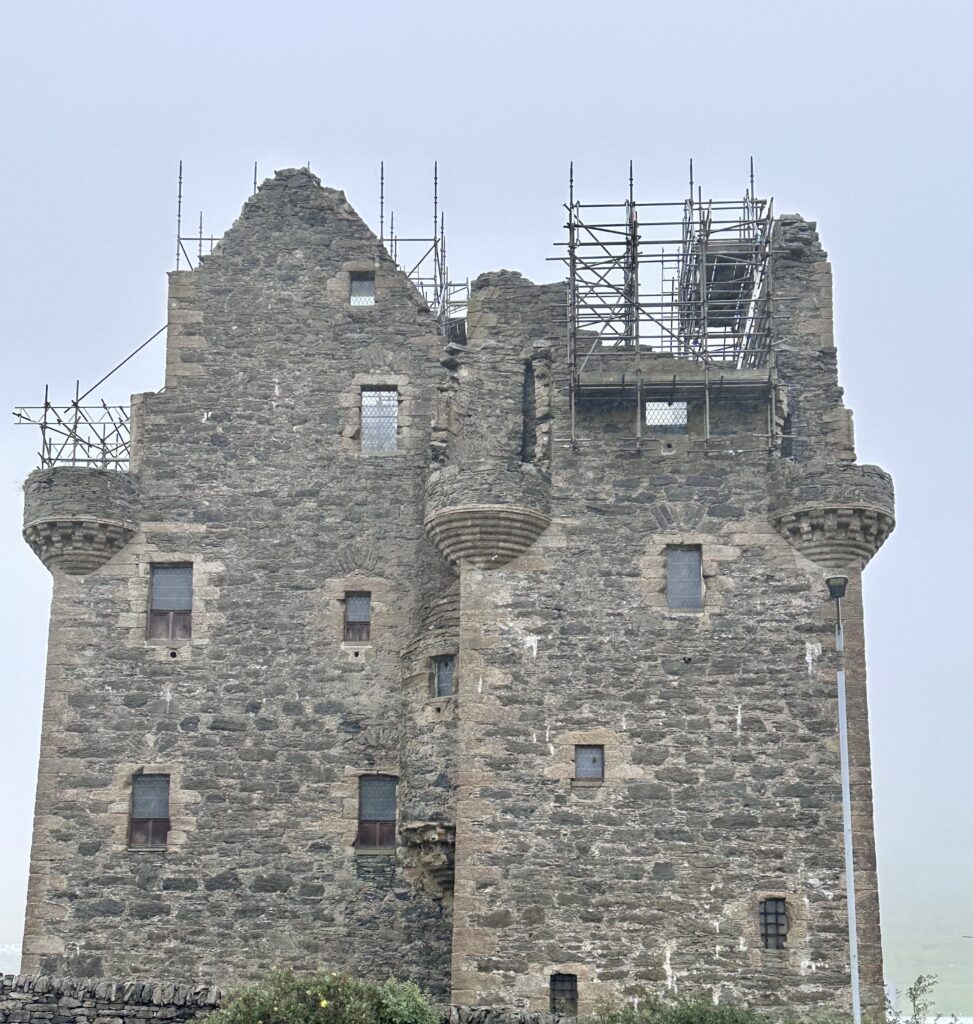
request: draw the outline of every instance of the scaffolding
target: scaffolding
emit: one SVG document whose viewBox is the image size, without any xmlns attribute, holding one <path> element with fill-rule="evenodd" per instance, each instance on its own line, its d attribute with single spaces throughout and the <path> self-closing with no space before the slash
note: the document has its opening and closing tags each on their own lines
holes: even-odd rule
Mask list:
<svg viewBox="0 0 973 1024">
<path fill-rule="evenodd" d="M 690 171 L 689 197 L 677 202 L 638 202 L 635 197 L 634 174 L 630 163 L 627 199 L 620 203 L 582 203 L 576 198 L 573 163 L 570 170 L 565 242 L 559 243 L 568 272 L 567 350 L 572 447 L 578 445 L 577 403 L 626 391 L 635 395 L 635 444 L 640 444 L 646 432 L 646 401 L 701 401 L 705 408 L 704 442 L 710 442 L 709 413 L 716 386 L 721 396 L 764 396 L 774 404 L 774 367 L 771 258 L 772 200 L 756 198 L 751 160 L 750 185 L 740 200 L 705 200 Z M 767 444 L 775 443 L 776 412 L 769 410 Z"/>
<path fill-rule="evenodd" d="M 383 161 L 380 167 L 380 242 L 399 270 L 406 274 L 423 298 L 437 322 L 440 333 L 451 340 L 465 341 L 465 325 L 469 296 L 469 281 L 452 281 L 448 268 L 444 214 L 439 210 L 438 163 L 433 164 L 432 231 L 429 235 L 405 235 L 396 232 L 394 210 L 390 214 L 389 234 L 385 235 L 385 174 Z"/>
</svg>

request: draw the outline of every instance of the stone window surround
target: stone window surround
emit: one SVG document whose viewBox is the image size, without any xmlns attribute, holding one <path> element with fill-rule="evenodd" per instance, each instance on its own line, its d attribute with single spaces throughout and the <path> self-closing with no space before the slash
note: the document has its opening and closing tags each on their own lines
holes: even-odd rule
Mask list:
<svg viewBox="0 0 973 1024">
<path fill-rule="evenodd" d="M 748 911 L 744 931 L 745 937 L 752 949 L 756 950 L 760 957 L 775 960 L 797 956 L 800 948 L 807 942 L 808 926 L 804 899 L 797 892 L 781 888 L 757 889 L 748 902 Z M 785 949 L 764 949 L 760 930 L 759 913 L 760 903 L 769 899 L 784 899 L 786 905 L 788 921 L 788 931 Z"/>
<path fill-rule="evenodd" d="M 113 781 L 107 794 L 109 799 L 107 811 L 98 817 L 111 832 L 113 848 L 135 855 L 166 856 L 177 855 L 185 844 L 195 822 L 194 806 L 198 801 L 196 794 L 184 790 L 182 786 L 182 772 L 179 763 L 149 762 L 126 762 L 116 766 Z M 170 826 L 166 847 L 131 847 L 128 843 L 133 784 L 133 777 L 142 774 L 161 774 L 169 776 L 169 814 Z"/>
<path fill-rule="evenodd" d="M 458 648 L 454 646 L 449 649 L 435 650 L 428 655 L 427 681 L 427 701 L 443 703 L 454 701 L 459 691 L 460 682 Z M 437 659 L 452 657 L 454 661 L 453 692 L 448 695 L 437 695 L 436 690 L 436 669 Z"/>
<path fill-rule="evenodd" d="M 353 316 L 368 316 L 369 312 L 381 305 L 388 295 L 388 284 L 379 259 L 359 259 L 344 262 L 341 266 L 341 270 L 327 281 L 325 288 L 328 297 L 344 307 Z M 372 305 L 352 306 L 350 302 L 352 273 L 374 273 L 375 287 L 374 303 Z"/>
<path fill-rule="evenodd" d="M 313 618 L 318 628 L 322 628 L 328 642 L 348 653 L 349 658 L 367 657 L 374 648 L 382 646 L 391 624 L 389 616 L 391 589 L 387 580 L 379 577 L 355 573 L 346 576 L 330 578 L 319 592 L 313 607 Z M 346 593 L 367 592 L 371 594 L 369 640 L 356 642 L 344 639 L 344 601 Z"/>
<path fill-rule="evenodd" d="M 628 780 L 650 778 L 649 773 L 633 764 L 631 743 L 626 732 L 605 727 L 592 727 L 585 729 L 552 733 L 549 740 L 552 756 L 549 764 L 544 770 L 545 777 L 556 780 L 572 789 L 587 789 L 617 786 Z M 604 751 L 604 777 L 600 779 L 575 779 L 575 746 L 601 746 Z"/>
<path fill-rule="evenodd" d="M 398 842 L 395 848 L 359 849 L 356 845 L 359 817 L 359 779 L 363 776 L 385 775 L 396 779 L 396 836 L 401 822 L 401 771 L 399 766 L 382 761 L 365 768 L 346 768 L 340 780 L 335 783 L 335 795 L 340 801 L 341 809 L 341 828 L 338 843 L 350 851 L 356 857 L 376 857 L 397 858 Z"/>
<path fill-rule="evenodd" d="M 690 618 L 708 626 L 711 613 L 723 612 L 727 601 L 727 592 L 733 590 L 733 579 L 727 565 L 740 558 L 740 549 L 725 542 L 717 535 L 688 531 L 655 534 L 639 563 L 642 580 L 648 585 L 643 594 L 646 605 L 671 618 Z M 701 547 L 702 561 L 703 608 L 697 609 L 673 609 L 668 606 L 667 593 L 667 549 L 671 547 L 693 547 Z"/>
<path fill-rule="evenodd" d="M 345 408 L 345 424 L 342 430 L 343 447 L 363 459 L 395 458 L 413 452 L 422 435 L 415 422 L 417 390 L 412 386 L 410 376 L 393 372 L 369 371 L 355 374 L 352 379 L 350 389 L 338 397 L 339 405 Z M 396 450 L 391 451 L 361 451 L 361 392 L 370 388 L 395 388 L 398 397 L 397 436 Z"/>
</svg>

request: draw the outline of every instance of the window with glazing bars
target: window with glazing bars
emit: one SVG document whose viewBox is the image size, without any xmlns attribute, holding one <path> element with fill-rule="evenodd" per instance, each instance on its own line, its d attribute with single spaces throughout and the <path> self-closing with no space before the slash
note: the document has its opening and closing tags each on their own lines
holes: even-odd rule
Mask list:
<svg viewBox="0 0 973 1024">
<path fill-rule="evenodd" d="M 455 691 L 455 671 L 456 659 L 454 655 L 445 655 L 434 658 L 434 694 L 438 697 L 451 696 Z"/>
<path fill-rule="evenodd" d="M 395 848 L 396 799 L 396 778 L 389 776 L 375 775 L 359 777 L 359 803 L 357 847 L 368 849 Z"/>
<path fill-rule="evenodd" d="M 398 393 L 396 388 L 363 388 L 361 392 L 361 451 L 366 452 L 384 452 L 395 451 L 397 447 L 398 409 Z"/>
<path fill-rule="evenodd" d="M 785 898 L 771 898 L 759 902 L 759 919 L 761 940 L 764 949 L 781 950 L 786 949 L 786 942 L 788 931 L 788 918 L 786 902 Z"/>
<path fill-rule="evenodd" d="M 148 638 L 173 640 L 186 639 L 191 636 L 191 627 L 193 580 L 193 565 L 152 565 L 150 579 L 150 604 L 148 620 Z"/>
<path fill-rule="evenodd" d="M 686 433 L 688 424 L 688 407 L 685 401 L 668 402 L 664 401 L 646 401 L 645 406 L 645 424 L 654 433 Z"/>
<path fill-rule="evenodd" d="M 169 805 L 170 776 L 163 774 L 139 774 L 133 776 L 128 845 L 133 848 L 166 849 L 168 833 L 170 828 Z"/>
<path fill-rule="evenodd" d="M 344 599 L 344 630 L 343 637 L 345 641 L 356 642 L 361 642 L 370 640 L 371 596 L 369 592 L 347 592 Z"/>
<path fill-rule="evenodd" d="M 550 976 L 550 1013 L 555 1014 L 561 1014 L 571 1016 L 577 1016 L 578 1002 L 577 975 L 572 974 L 563 974 L 557 973 Z"/>
<path fill-rule="evenodd" d="M 703 605 L 702 574 L 701 567 L 701 547 L 669 547 L 666 552 L 667 566 L 667 602 L 669 607 L 675 609 L 701 609 Z"/>
<path fill-rule="evenodd" d="M 355 306 L 371 306 L 375 304 L 375 272 L 350 272 L 350 305 Z"/>
<path fill-rule="evenodd" d="M 599 745 L 575 745 L 575 779 L 604 780 L 604 747 Z"/>
</svg>

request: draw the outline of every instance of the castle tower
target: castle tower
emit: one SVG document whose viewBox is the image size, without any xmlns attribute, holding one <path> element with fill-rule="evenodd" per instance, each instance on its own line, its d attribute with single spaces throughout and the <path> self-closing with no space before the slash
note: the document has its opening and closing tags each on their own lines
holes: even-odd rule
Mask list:
<svg viewBox="0 0 973 1024">
<path fill-rule="evenodd" d="M 666 319 L 644 312 L 635 242 L 623 253 L 617 303 L 585 287 L 576 264 L 566 285 L 535 285 L 510 271 L 484 274 L 473 285 L 465 332 L 444 339 L 428 306 L 343 198 L 306 171 L 283 171 L 262 186 L 214 252 L 197 269 L 171 274 L 166 389 L 134 398 L 129 471 L 52 466 L 28 480 L 24 536 L 55 576 L 46 700 L 24 953 L 26 971 L 242 981 L 280 964 L 413 978 L 442 1002 L 588 1011 L 601 996 L 627 997 L 645 990 L 770 1006 L 847 1011 L 850 986 L 833 609 L 822 578 L 831 569 L 849 576 L 845 633 L 860 970 L 865 1009 L 882 1006 L 881 952 L 871 808 L 860 572 L 893 528 L 892 482 L 879 468 L 856 465 L 850 418 L 837 379 L 828 264 L 813 225 L 746 204 L 746 224 L 765 224 L 766 237 L 714 237 L 690 228 Z M 623 323 L 611 345 L 594 323 L 615 324 Z"/>
</svg>

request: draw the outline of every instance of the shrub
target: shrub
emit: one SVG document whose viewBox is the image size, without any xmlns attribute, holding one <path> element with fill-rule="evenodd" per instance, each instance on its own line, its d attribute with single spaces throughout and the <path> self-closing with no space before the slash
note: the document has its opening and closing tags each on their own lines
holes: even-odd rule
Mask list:
<svg viewBox="0 0 973 1024">
<path fill-rule="evenodd" d="M 416 985 L 389 980 L 380 984 L 337 973 L 319 972 L 312 975 L 298 975 L 287 970 L 272 973 L 263 984 L 248 987 L 234 993 L 222 1007 L 207 1017 L 207 1024 L 438 1024 L 438 1017 Z"/>
<path fill-rule="evenodd" d="M 767 1018 L 752 1010 L 726 1005 L 715 1005 L 710 1002 L 693 1002 L 685 1001 L 667 1002 L 655 996 L 644 996 L 636 1002 L 624 1004 L 606 1002 L 597 1006 L 590 1019 L 590 1024 L 767 1024 Z"/>
</svg>

